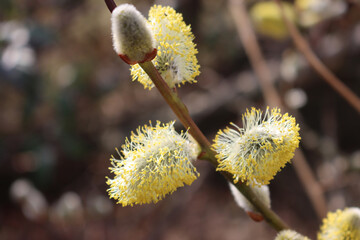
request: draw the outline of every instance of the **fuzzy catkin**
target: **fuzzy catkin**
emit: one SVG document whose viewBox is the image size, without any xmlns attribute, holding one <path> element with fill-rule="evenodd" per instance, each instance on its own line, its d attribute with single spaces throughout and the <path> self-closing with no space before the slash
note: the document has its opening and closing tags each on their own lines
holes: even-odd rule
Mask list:
<svg viewBox="0 0 360 240">
<path fill-rule="evenodd" d="M 112 179 L 108 178 L 107 183 L 109 187 L 108 191 L 110 196 L 123 206 L 148 203 L 155 203 L 185 184 L 190 185 L 199 175 L 192 163 L 196 159 L 199 152 L 199 145 L 190 137 L 187 132 L 179 134 L 174 129 L 174 122 L 164 124 L 158 123 L 154 126 L 149 126 L 145 125 L 137 129 L 137 133 L 132 133 L 130 139 L 126 139 L 125 143 L 122 147 L 119 160 L 114 157 L 110 158 L 112 166 L 110 169 L 116 176 Z"/>
<path fill-rule="evenodd" d="M 122 4 L 115 8 L 112 13 L 111 19 L 112 27 L 112 31 L 113 45 L 115 52 L 119 55 L 126 55 L 129 60 L 133 62 L 139 62 L 143 61 L 146 55 L 153 51 L 154 47 L 154 41 L 153 34 L 148 26 L 145 18 L 133 5 L 129 4 Z"/>
</svg>

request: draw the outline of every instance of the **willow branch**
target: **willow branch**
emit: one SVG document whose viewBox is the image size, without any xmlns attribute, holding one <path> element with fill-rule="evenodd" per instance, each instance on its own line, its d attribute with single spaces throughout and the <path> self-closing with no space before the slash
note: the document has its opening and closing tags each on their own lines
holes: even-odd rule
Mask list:
<svg viewBox="0 0 360 240">
<path fill-rule="evenodd" d="M 272 83 L 273 81 L 273 76 L 262 54 L 255 34 L 251 26 L 250 20 L 243 1 L 229 0 L 229 9 L 234 20 L 241 40 L 244 47 L 245 51 L 249 58 L 254 71 L 258 78 L 264 97 L 266 104 L 272 106 L 277 106 L 286 111 L 285 107 L 282 103 L 280 96 Z M 315 211 L 320 219 L 326 215 L 327 210 L 326 203 L 322 188 L 316 179 L 301 150 L 298 150 L 294 157 L 293 164 L 296 172 L 312 204 Z"/>
<path fill-rule="evenodd" d="M 338 78 L 325 66 L 313 52 L 307 42 L 304 38 L 300 33 L 297 28 L 293 23 L 289 21 L 287 17 L 284 13 L 283 6 L 279 0 L 274 0 L 279 6 L 281 11 L 281 15 L 294 42 L 299 51 L 302 53 L 310 64 L 321 77 L 337 92 L 360 114 L 360 98 L 355 94 Z"/>
</svg>

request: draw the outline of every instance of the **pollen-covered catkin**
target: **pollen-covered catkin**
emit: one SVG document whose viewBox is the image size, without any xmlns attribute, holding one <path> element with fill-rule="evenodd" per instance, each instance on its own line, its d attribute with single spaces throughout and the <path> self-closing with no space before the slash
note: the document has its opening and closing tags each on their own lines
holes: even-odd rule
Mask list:
<svg viewBox="0 0 360 240">
<path fill-rule="evenodd" d="M 295 149 L 299 146 L 299 126 L 296 124 L 295 119 L 287 114 L 282 115 L 279 109 L 275 108 L 271 110 L 267 109 L 263 116 L 263 112 L 252 107 L 251 111 L 247 110 L 242 119 L 243 123 L 243 129 L 233 124 L 234 128 L 228 128 L 223 131 L 219 131 L 215 139 L 213 147 L 217 154 L 216 156 L 219 163 L 216 171 L 227 171 L 234 175 L 234 182 L 243 181 L 253 186 L 259 186 L 268 184 L 275 175 L 293 157 Z"/>
<path fill-rule="evenodd" d="M 171 88 L 187 82 L 191 83 L 196 82 L 195 77 L 200 74 L 198 62 L 196 57 L 197 51 L 196 46 L 193 41 L 194 37 L 192 33 L 189 25 L 186 25 L 181 14 L 176 12 L 172 7 L 164 7 L 159 5 L 155 5 L 150 9 L 148 22 L 154 34 L 155 41 L 155 45 L 157 49 L 157 56 L 152 61 L 162 77 L 169 86 Z M 132 66 L 131 73 L 134 81 L 137 80 L 147 88 L 151 89 L 154 85 L 149 77 L 138 64 Z"/>
<path fill-rule="evenodd" d="M 184 186 L 184 184 L 190 185 L 199 175 L 192 163 L 196 159 L 200 149 L 197 143 L 189 136 L 187 132 L 177 133 L 174 128 L 174 122 L 163 124 L 157 122 L 156 126 L 149 126 L 145 125 L 137 129 L 137 133 L 132 133 L 130 139 L 126 139 L 125 143 L 122 147 L 120 155 L 120 159 L 111 158 L 112 167 L 110 169 L 115 175 L 114 179 L 108 179 L 107 184 L 110 186 L 108 190 L 110 197 L 115 199 L 119 203 L 124 206 L 136 204 L 155 203 L 162 199 L 168 194 L 173 192 L 178 188 Z"/>
</svg>

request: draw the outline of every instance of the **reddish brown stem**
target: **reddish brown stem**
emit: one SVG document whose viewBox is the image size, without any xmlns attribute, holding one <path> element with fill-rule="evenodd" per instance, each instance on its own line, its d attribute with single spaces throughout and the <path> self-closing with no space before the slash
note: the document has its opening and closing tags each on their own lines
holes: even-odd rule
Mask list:
<svg viewBox="0 0 360 240">
<path fill-rule="evenodd" d="M 105 2 L 110 12 L 111 12 L 117 7 L 116 3 L 112 0 L 105 0 Z"/>
</svg>

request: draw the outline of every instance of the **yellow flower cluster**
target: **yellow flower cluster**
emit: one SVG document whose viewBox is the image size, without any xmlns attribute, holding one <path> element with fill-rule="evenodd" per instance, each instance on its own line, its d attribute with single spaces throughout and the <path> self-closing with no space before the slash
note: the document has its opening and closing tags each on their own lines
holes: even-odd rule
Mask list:
<svg viewBox="0 0 360 240">
<path fill-rule="evenodd" d="M 323 223 L 318 234 L 318 240 L 360 240 L 360 209 L 353 207 L 351 208 L 347 208 L 343 210 L 337 210 L 336 212 L 332 212 L 328 213 L 327 217 L 323 221 Z"/>
<path fill-rule="evenodd" d="M 338 16 L 346 12 L 347 8 L 346 1 L 342 0 L 295 0 L 293 4 L 286 1 L 280 1 L 283 7 L 284 13 L 289 21 L 295 24 L 298 24 L 304 27 L 311 27 L 326 19 Z M 277 3 L 273 1 L 262 1 L 254 3 L 250 10 L 250 15 L 255 28 L 257 32 L 268 37 L 280 40 L 287 38 L 289 34 L 285 23 L 282 18 L 280 9 Z"/>
<path fill-rule="evenodd" d="M 283 230 L 279 232 L 275 239 L 276 240 L 310 240 L 310 239 L 304 236 L 303 236 L 295 231 L 291 230 Z"/>
<path fill-rule="evenodd" d="M 282 115 L 279 109 L 275 108 L 270 111 L 268 108 L 263 116 L 261 111 L 253 108 L 245 113 L 242 118 L 244 128 L 240 128 L 234 124 L 231 124 L 237 129 L 227 128 L 224 131 L 220 130 L 216 136 L 213 148 L 217 153 L 217 157 L 219 164 L 216 171 L 228 171 L 234 175 L 234 182 L 244 181 L 253 186 L 259 186 L 267 184 L 282 167 L 293 157 L 295 149 L 298 147 L 300 138 L 299 135 L 299 128 L 295 121 L 295 119 L 287 114 Z"/>
<path fill-rule="evenodd" d="M 167 124 L 161 124 L 157 122 L 156 126 L 145 126 L 138 128 L 136 134 L 132 132 L 130 139 L 126 139 L 125 143 L 122 148 L 120 159 L 110 158 L 113 167 L 109 168 L 115 175 L 115 179 L 108 179 L 107 183 L 110 187 L 108 190 L 110 197 L 115 199 L 119 203 L 124 206 L 136 204 L 155 203 L 162 199 L 165 195 L 173 192 L 179 187 L 184 186 L 184 183 L 190 185 L 199 175 L 192 163 L 196 158 L 199 151 L 198 145 L 188 136 L 187 132 L 178 134 L 173 127 L 174 121 Z"/>
<path fill-rule="evenodd" d="M 189 26 L 184 23 L 182 15 L 176 12 L 173 8 L 155 5 L 150 9 L 148 22 L 155 38 L 155 46 L 157 49 L 157 57 L 152 61 L 159 72 L 164 79 L 171 88 L 186 82 L 196 82 L 195 77 L 199 75 L 199 67 L 197 59 L 195 55 L 197 54 L 196 46 L 193 42 L 194 37 Z M 151 80 L 138 64 L 132 66 L 131 73 L 133 80 L 137 80 L 144 85 L 145 88 L 151 89 L 154 86 Z"/>
</svg>

